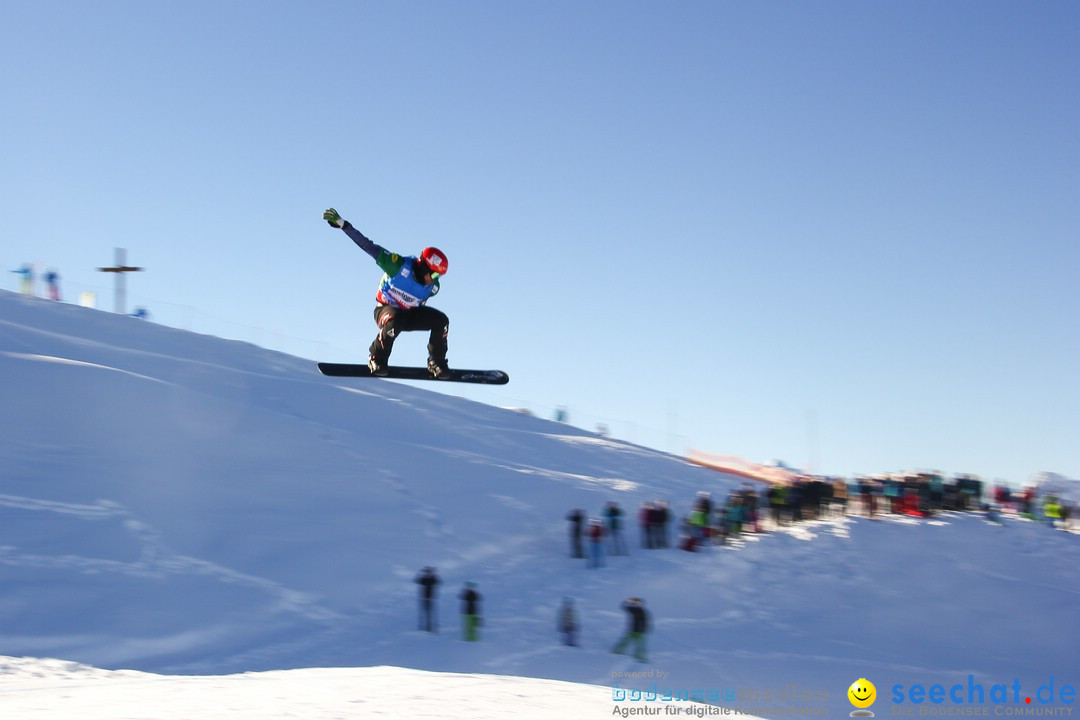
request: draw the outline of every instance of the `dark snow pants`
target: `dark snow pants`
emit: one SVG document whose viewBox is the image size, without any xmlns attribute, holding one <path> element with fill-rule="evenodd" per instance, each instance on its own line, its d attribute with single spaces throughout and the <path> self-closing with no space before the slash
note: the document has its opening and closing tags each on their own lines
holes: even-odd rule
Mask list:
<svg viewBox="0 0 1080 720">
<path fill-rule="evenodd" d="M 386 305 L 378 305 L 374 311 L 374 318 L 380 329 L 378 335 L 369 348 L 370 352 L 380 364 L 386 364 L 392 351 L 394 342 L 400 332 L 413 331 L 429 331 L 430 335 L 427 347 L 430 359 L 438 363 L 445 362 L 447 352 L 448 318 L 445 314 L 434 308 L 423 306 L 411 309 L 404 309 Z"/>
<path fill-rule="evenodd" d="M 428 632 L 437 632 L 436 606 L 434 598 L 422 597 L 420 605 L 420 612 L 419 629 Z"/>
</svg>

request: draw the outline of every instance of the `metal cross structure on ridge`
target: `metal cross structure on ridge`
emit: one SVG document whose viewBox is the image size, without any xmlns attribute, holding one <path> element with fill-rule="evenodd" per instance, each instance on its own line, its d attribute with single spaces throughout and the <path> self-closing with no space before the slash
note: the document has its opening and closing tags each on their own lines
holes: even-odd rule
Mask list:
<svg viewBox="0 0 1080 720">
<path fill-rule="evenodd" d="M 115 261 L 113 267 L 99 267 L 99 271 L 112 273 L 116 274 L 114 286 L 114 312 L 121 314 L 126 314 L 126 273 L 130 272 L 143 271 L 143 267 L 126 266 L 126 248 L 115 248 Z"/>
</svg>

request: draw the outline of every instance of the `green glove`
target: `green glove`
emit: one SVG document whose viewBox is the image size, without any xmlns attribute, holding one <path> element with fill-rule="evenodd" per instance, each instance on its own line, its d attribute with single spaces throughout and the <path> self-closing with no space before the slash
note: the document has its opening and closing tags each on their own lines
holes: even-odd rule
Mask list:
<svg viewBox="0 0 1080 720">
<path fill-rule="evenodd" d="M 333 227 L 340 228 L 344 226 L 345 222 L 336 210 L 332 208 L 328 208 L 323 214 L 323 218 Z"/>
</svg>

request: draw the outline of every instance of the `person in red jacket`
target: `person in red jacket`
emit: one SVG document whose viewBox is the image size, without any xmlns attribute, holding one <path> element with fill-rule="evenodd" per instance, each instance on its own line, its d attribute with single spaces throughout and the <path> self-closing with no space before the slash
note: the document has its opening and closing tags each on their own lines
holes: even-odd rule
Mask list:
<svg viewBox="0 0 1080 720">
<path fill-rule="evenodd" d="M 604 556 L 603 539 L 605 534 L 602 522 L 599 518 L 593 518 L 590 523 L 587 533 L 589 541 L 589 567 L 604 567 Z"/>
</svg>

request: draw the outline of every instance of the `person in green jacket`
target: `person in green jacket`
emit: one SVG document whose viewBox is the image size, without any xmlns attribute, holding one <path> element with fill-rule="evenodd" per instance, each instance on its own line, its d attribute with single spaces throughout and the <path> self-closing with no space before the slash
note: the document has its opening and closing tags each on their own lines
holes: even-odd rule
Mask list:
<svg viewBox="0 0 1080 720">
<path fill-rule="evenodd" d="M 646 642 L 645 637 L 649 630 L 649 616 L 644 607 L 644 601 L 640 598 L 633 597 L 627 598 L 621 606 L 628 614 L 628 626 L 627 630 L 612 650 L 614 654 L 623 654 L 632 643 L 634 647 L 634 656 L 640 662 L 646 662 Z"/>
<path fill-rule="evenodd" d="M 1043 507 L 1044 515 L 1048 523 L 1051 527 L 1055 527 L 1057 522 L 1062 516 L 1062 507 L 1055 495 L 1049 495 L 1046 500 Z"/>
<path fill-rule="evenodd" d="M 472 582 L 466 582 L 465 587 L 460 595 L 462 603 L 463 640 L 471 642 L 479 641 L 479 628 L 482 623 L 481 619 L 480 604 L 482 597 L 476 590 L 476 584 Z"/>
</svg>

